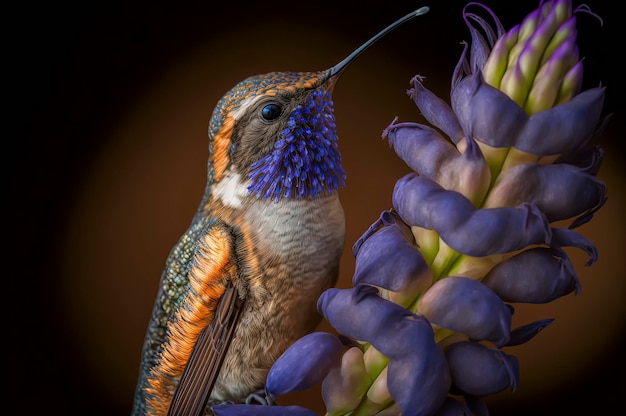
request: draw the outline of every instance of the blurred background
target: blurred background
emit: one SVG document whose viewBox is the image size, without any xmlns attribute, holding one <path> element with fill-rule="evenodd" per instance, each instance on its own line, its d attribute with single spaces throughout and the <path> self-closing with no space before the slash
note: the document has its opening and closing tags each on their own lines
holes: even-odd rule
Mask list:
<svg viewBox="0 0 626 416">
<path fill-rule="evenodd" d="M 432 10 L 391 33 L 356 60 L 335 88 L 334 98 L 340 145 L 348 178 L 341 195 L 347 219 L 346 247 L 338 287 L 350 287 L 354 264 L 350 247 L 390 203 L 393 184 L 409 170 L 381 138 L 381 132 L 392 120 L 425 122 L 405 93 L 414 74 L 425 75 L 425 86 L 447 100 L 452 72 L 462 51 L 461 41 L 471 39 L 462 18 L 463 1 L 443 1 L 248 2 L 133 2 L 59 3 L 24 7 L 8 18 L 18 25 L 8 39 L 12 74 L 5 82 L 18 93 L 10 102 L 9 120 L 17 124 L 14 132 L 5 136 L 9 196 L 3 207 L 9 231 L 5 247 L 8 276 L 4 367 L 10 386 L 5 415 L 55 412 L 59 414 L 130 415 L 143 340 L 165 260 L 172 246 L 189 225 L 205 188 L 208 119 L 220 96 L 246 76 L 279 70 L 310 71 L 330 68 L 377 31 L 410 11 L 427 4 Z M 551 317 L 555 322 L 527 344 L 507 349 L 520 359 L 520 383 L 516 392 L 506 391 L 487 399 L 492 416 L 574 412 L 588 402 L 599 410 L 623 408 L 626 278 L 623 266 L 625 208 L 623 131 L 625 113 L 618 41 L 622 22 L 615 2 L 588 0 L 589 7 L 604 19 L 603 27 L 593 16 L 578 14 L 579 47 L 585 59 L 585 87 L 607 85 L 605 113 L 616 113 L 607 129 L 595 142 L 606 148 L 606 157 L 598 176 L 608 184 L 608 202 L 580 232 L 599 246 L 599 261 L 586 268 L 584 255 L 570 250 L 583 286 L 580 296 L 569 295 L 547 305 L 518 305 L 514 316 L 516 325 Z M 537 6 L 539 1 L 499 2 L 486 0 L 508 30 Z M 289 396 L 283 403 L 296 403 L 324 412 L 318 389 Z"/>
</svg>

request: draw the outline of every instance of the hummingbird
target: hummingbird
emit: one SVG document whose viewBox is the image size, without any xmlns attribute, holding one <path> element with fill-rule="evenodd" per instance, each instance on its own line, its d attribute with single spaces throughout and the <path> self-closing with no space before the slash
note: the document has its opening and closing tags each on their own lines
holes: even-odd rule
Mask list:
<svg viewBox="0 0 626 416">
<path fill-rule="evenodd" d="M 265 378 L 274 361 L 296 340 L 314 330 L 322 319 L 315 306 L 321 293 L 336 284 L 345 235 L 345 218 L 337 190 L 345 184 L 346 175 L 338 148 L 332 92 L 341 74 L 367 48 L 391 30 L 412 18 L 429 11 L 423 7 L 399 19 L 375 35 L 330 69 L 313 72 L 274 72 L 250 77 L 238 83 L 219 100 L 210 118 L 208 130 L 209 145 L 207 184 L 200 204 L 189 227 L 173 247 L 167 259 L 145 337 L 132 415 L 203 415 L 213 403 L 262 403 Z"/>
</svg>

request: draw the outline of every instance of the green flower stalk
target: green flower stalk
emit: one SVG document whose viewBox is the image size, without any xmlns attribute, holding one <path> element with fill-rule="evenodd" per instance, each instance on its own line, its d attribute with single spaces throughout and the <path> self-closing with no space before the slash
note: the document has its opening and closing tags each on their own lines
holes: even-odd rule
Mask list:
<svg viewBox="0 0 626 416">
<path fill-rule="evenodd" d="M 605 202 L 605 184 L 596 178 L 604 151 L 589 143 L 609 118 L 601 116 L 605 88 L 597 87 L 581 92 L 583 69 L 576 43 L 576 13 L 591 11 L 585 5 L 572 9 L 571 0 L 544 1 L 518 25 L 506 31 L 489 7 L 470 2 L 462 12 L 473 41 L 466 46 L 453 74 L 449 104 L 424 87 L 422 76 L 416 76 L 408 93 L 430 125 L 393 121 L 382 134 L 413 172 L 398 180 L 392 195 L 393 210 L 385 211 L 352 247 L 357 261 L 352 288 L 326 290 L 318 300 L 318 310 L 344 338 L 344 346 L 319 332 L 293 345 L 270 371 L 266 392 L 272 400 L 288 392 L 305 389 L 320 382 L 327 415 L 414 415 L 487 414 L 481 398 L 518 386 L 519 361 L 501 348 L 526 343 L 553 321 L 547 318 L 512 328 L 513 303 L 545 303 L 580 290 L 580 281 L 563 247 L 577 247 L 588 254 L 588 266 L 597 260 L 596 246 L 573 229 L 589 220 Z M 495 20 L 495 29 L 469 8 L 480 7 Z M 305 409 L 278 408 L 279 414 L 307 414 Z M 556 224 L 565 219 L 571 222 L 566 229 Z M 310 354 L 316 345 L 324 353 Z"/>
</svg>

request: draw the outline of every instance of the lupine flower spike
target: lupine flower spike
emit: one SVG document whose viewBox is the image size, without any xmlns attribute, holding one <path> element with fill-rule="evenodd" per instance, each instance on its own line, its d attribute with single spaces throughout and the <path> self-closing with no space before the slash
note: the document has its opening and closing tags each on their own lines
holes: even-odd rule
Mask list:
<svg viewBox="0 0 626 416">
<path fill-rule="evenodd" d="M 384 212 L 353 246 L 356 263 L 352 289 L 328 289 L 318 301 L 318 310 L 346 341 L 343 346 L 332 334 L 316 333 L 299 340 L 271 369 L 267 382 L 267 397 L 272 400 L 291 391 L 302 390 L 320 382 L 327 415 L 485 415 L 488 409 L 480 398 L 517 387 L 520 363 L 517 358 L 501 348 L 526 343 L 553 321 L 547 318 L 512 328 L 513 303 L 545 303 L 580 290 L 581 284 L 563 247 L 576 247 L 588 254 L 588 266 L 598 259 L 595 245 L 573 229 L 590 220 L 606 200 L 604 183 L 596 177 L 604 151 L 589 142 L 609 119 L 601 116 L 605 88 L 599 87 L 581 91 L 583 67 L 576 44 L 576 15 L 581 12 L 593 14 L 587 6 L 572 7 L 571 0 L 544 1 L 519 24 L 506 31 L 490 8 L 478 3 L 468 3 L 462 14 L 472 36 L 452 74 L 450 104 L 424 87 L 422 76 L 415 76 L 408 94 L 430 125 L 394 120 L 383 132 L 383 137 L 413 172 L 397 180 L 392 197 L 392 209 Z M 279 414 L 309 414 L 307 410 L 293 406 L 274 409 Z M 492 28 L 478 11 L 485 12 L 496 24 Z M 570 224 L 566 228 L 557 226 L 564 220 Z"/>
</svg>

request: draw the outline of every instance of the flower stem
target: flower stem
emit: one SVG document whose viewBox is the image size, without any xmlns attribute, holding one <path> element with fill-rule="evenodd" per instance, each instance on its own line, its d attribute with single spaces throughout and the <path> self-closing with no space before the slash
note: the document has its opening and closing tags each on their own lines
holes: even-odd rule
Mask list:
<svg viewBox="0 0 626 416">
<path fill-rule="evenodd" d="M 431 269 L 433 273 L 433 278 L 434 282 L 444 277 L 448 276 L 448 273 L 455 261 L 460 255 L 459 253 L 451 248 L 440 238 L 439 241 L 439 249 L 431 265 Z"/>
</svg>

